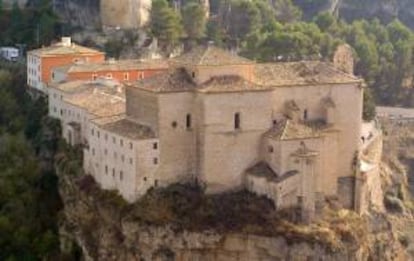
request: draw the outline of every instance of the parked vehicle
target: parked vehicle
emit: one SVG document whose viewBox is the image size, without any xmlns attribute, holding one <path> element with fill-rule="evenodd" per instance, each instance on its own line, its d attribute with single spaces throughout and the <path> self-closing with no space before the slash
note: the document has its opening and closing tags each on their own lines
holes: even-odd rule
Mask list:
<svg viewBox="0 0 414 261">
<path fill-rule="evenodd" d="M 13 62 L 18 60 L 19 56 L 19 49 L 14 47 L 0 47 L 0 51 L 1 57 L 9 61 L 13 61 Z"/>
</svg>

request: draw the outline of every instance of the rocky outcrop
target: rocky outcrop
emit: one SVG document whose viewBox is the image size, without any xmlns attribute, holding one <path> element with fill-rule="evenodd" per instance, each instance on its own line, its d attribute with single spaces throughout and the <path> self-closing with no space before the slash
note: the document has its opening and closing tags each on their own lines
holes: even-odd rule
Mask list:
<svg viewBox="0 0 414 261">
<path fill-rule="evenodd" d="M 150 224 L 139 219 L 135 219 L 130 215 L 131 209 L 116 197 L 104 197 L 102 193 L 88 189 L 84 178 L 60 174 L 60 191 L 65 207 L 61 224 L 62 243 L 73 240 L 82 248 L 85 260 L 224 260 L 252 261 L 257 260 L 369 260 L 406 260 L 400 244 L 393 232 L 391 224 L 383 214 L 374 214 L 364 219 L 360 219 L 345 211 L 340 212 L 329 223 L 338 223 L 339 242 L 335 235 L 329 232 L 329 226 L 324 227 L 323 223 L 300 227 L 300 233 L 284 232 L 276 236 L 268 236 L 234 231 L 230 232 L 219 232 L 213 229 L 197 230 L 180 229 L 173 225 L 159 224 Z M 317 226 L 318 232 L 311 240 L 307 236 Z M 340 223 L 340 218 L 349 215 L 349 221 Z M 353 223 L 357 224 L 352 226 L 355 231 L 349 231 L 345 227 Z M 160 206 L 159 216 L 167 215 Z"/>
<path fill-rule="evenodd" d="M 80 27 L 83 29 L 94 29 L 101 28 L 101 19 L 100 4 L 100 0 L 54 0 L 54 8 L 57 13 L 62 19 L 65 22 L 75 27 Z"/>
</svg>

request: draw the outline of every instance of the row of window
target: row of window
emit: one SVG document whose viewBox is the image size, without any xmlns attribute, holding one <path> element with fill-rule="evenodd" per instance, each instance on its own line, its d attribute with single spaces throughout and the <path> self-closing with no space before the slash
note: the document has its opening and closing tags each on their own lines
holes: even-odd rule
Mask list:
<svg viewBox="0 0 414 261">
<path fill-rule="evenodd" d="M 234 129 L 238 130 L 239 129 L 241 128 L 241 118 L 240 113 L 235 113 L 234 116 Z M 186 127 L 187 129 L 191 129 L 192 127 L 192 121 L 191 114 L 187 114 L 186 117 Z M 178 124 L 176 121 L 173 121 L 171 124 L 172 127 L 175 128 L 179 125 Z"/>
<path fill-rule="evenodd" d="M 121 157 L 120 157 L 122 162 L 125 162 L 125 156 L 122 154 L 121 153 Z M 113 155 L 116 160 L 118 157 L 118 156 L 117 152 L 114 152 Z M 129 164 L 131 164 L 132 166 L 133 162 L 133 158 L 130 157 L 129 160 Z M 108 155 L 108 150 L 106 149 L 104 149 L 104 155 Z M 92 148 L 92 155 L 95 156 L 95 148 Z"/>
<path fill-rule="evenodd" d="M 127 81 L 128 79 L 129 81 L 129 73 L 127 72 L 125 73 L 123 73 L 123 80 Z M 138 80 L 140 79 L 144 79 L 144 72 L 140 72 L 138 76 Z M 108 73 L 104 76 L 107 78 L 110 79 L 114 78 L 113 77 L 112 73 Z M 98 74 L 92 74 L 92 80 L 97 80 L 98 76 Z"/>
<path fill-rule="evenodd" d="M 121 169 L 118 173 L 115 169 L 116 168 L 112 168 L 111 173 L 113 178 L 119 177 L 119 180 L 122 181 L 124 177 L 124 173 Z M 108 175 L 109 173 L 109 168 L 106 164 L 105 166 L 105 174 Z M 157 187 L 158 185 L 158 180 L 154 180 L 154 186 Z M 143 181 L 145 182 L 147 181 L 147 177 L 143 177 Z M 96 164 L 97 166 L 99 165 L 97 164 Z"/>
<path fill-rule="evenodd" d="M 153 159 L 153 164 L 156 165 L 158 164 L 158 159 L 159 158 L 155 157 Z M 118 158 L 118 154 L 115 150 L 113 153 L 114 160 Z M 122 153 L 120 156 L 121 161 L 124 162 L 125 162 L 125 157 Z M 108 155 L 108 151 L 105 147 L 104 151 L 104 155 L 106 156 Z M 95 156 L 95 148 L 92 148 L 91 151 L 92 151 L 92 155 Z M 133 162 L 133 159 L 131 158 L 129 158 L 129 162 L 132 166 Z M 157 149 L 157 143 L 154 143 L 153 146 L 154 149 Z"/>
<path fill-rule="evenodd" d="M 37 70 L 34 69 L 30 67 L 28 69 L 28 74 L 31 75 L 37 75 L 37 72 L 40 71 L 40 65 L 39 65 Z"/>
<path fill-rule="evenodd" d="M 32 64 L 34 64 L 38 61 L 36 60 L 40 60 L 40 59 L 33 56 L 28 56 L 28 62 Z"/>
<path fill-rule="evenodd" d="M 91 136 L 95 136 L 99 139 L 101 136 L 101 134 L 99 130 L 95 131 L 96 130 L 92 128 L 91 131 Z M 121 137 L 119 140 L 119 144 L 122 148 L 124 145 L 124 141 Z M 112 140 L 113 144 L 116 144 L 117 142 L 117 138 L 114 136 L 112 136 Z M 107 141 L 108 141 L 108 134 L 104 134 L 104 140 Z M 133 149 L 133 143 L 131 142 L 129 142 L 129 148 L 132 149 Z"/>
<path fill-rule="evenodd" d="M 96 130 L 92 128 L 91 131 L 91 136 L 95 136 L 99 139 L 101 136 L 101 134 L 99 130 L 95 131 Z M 124 140 L 121 138 L 119 138 L 119 144 L 122 148 L 124 145 Z M 117 138 L 114 136 L 112 136 L 112 142 L 113 144 L 117 144 Z M 159 143 L 155 142 L 153 144 L 153 149 L 158 149 L 158 144 Z M 108 134 L 105 133 L 104 136 L 104 140 L 107 141 L 108 141 Z M 131 142 L 129 142 L 129 148 L 132 149 L 133 149 L 133 143 Z"/>
</svg>

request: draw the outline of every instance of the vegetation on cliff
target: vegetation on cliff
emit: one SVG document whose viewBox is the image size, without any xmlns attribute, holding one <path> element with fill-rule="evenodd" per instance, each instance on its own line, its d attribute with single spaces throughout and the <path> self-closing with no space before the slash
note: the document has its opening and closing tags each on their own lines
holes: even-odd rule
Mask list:
<svg viewBox="0 0 414 261">
<path fill-rule="evenodd" d="M 11 10 L 3 10 L 1 3 L 0 6 L 0 46 L 9 45 L 22 44 L 31 49 L 39 46 L 48 44 L 55 39 L 55 36 L 59 30 L 59 20 L 52 10 L 51 0 L 42 0 L 37 3 L 35 7 L 24 9 L 23 10 L 18 6 L 17 1 L 15 1 Z"/>
<path fill-rule="evenodd" d="M 138 226 L 169 227 L 177 232 L 201 232 L 210 231 L 220 234 L 238 233 L 271 237 L 282 236 L 290 243 L 307 242 L 320 244 L 333 251 L 344 248 L 346 244 L 357 244 L 365 239 L 367 233 L 365 221 L 356 214 L 350 211 L 325 208 L 324 213 L 318 221 L 310 225 L 300 224 L 296 221 L 298 214 L 296 209 L 287 209 L 283 211 L 276 211 L 271 201 L 263 197 L 259 197 L 249 192 L 244 190 L 212 195 L 206 195 L 201 186 L 194 184 L 173 184 L 165 188 L 153 188 L 135 203 L 129 204 L 115 191 L 102 190 L 90 175 L 83 175 L 82 170 L 82 161 L 76 152 L 79 148 L 73 148 L 66 146 L 62 146 L 62 150 L 58 154 L 57 159 L 58 172 L 61 179 L 60 189 L 67 207 L 72 208 L 80 199 L 90 201 L 82 206 L 88 206 L 82 215 L 89 218 L 76 220 L 77 224 L 82 230 L 85 237 L 92 241 L 95 236 L 94 227 L 104 226 L 105 218 L 102 213 L 110 213 L 114 223 L 130 222 Z M 111 229 L 120 230 L 117 225 Z M 72 221 L 74 217 L 66 217 Z M 66 216 L 70 215 L 69 211 Z"/>
<path fill-rule="evenodd" d="M 0 250 L 0 260 L 56 260 L 59 253 L 59 242 L 57 230 L 57 214 L 62 205 L 57 190 L 57 179 L 53 169 L 53 156 L 56 146 L 58 125 L 46 118 L 46 108 L 44 100 L 32 101 L 25 92 L 25 70 L 21 65 L 0 64 L 0 71 Z"/>
</svg>

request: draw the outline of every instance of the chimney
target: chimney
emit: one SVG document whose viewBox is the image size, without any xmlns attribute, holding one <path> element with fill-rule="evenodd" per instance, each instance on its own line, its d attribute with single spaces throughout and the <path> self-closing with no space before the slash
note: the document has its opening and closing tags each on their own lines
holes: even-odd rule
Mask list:
<svg viewBox="0 0 414 261">
<path fill-rule="evenodd" d="M 61 41 L 62 46 L 69 47 L 72 45 L 71 41 L 71 37 L 63 37 L 62 36 Z"/>
</svg>

